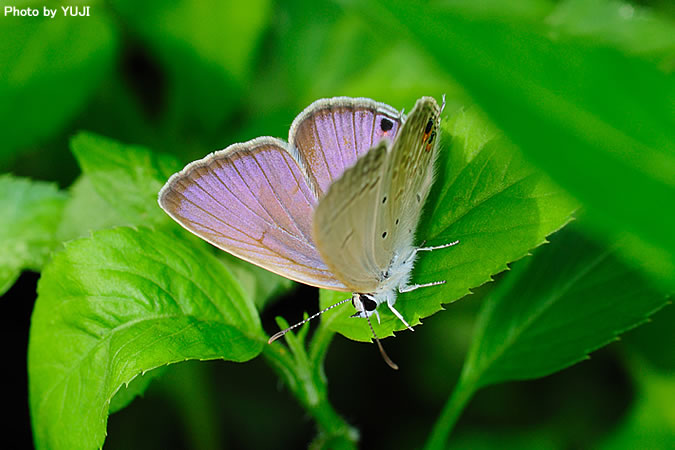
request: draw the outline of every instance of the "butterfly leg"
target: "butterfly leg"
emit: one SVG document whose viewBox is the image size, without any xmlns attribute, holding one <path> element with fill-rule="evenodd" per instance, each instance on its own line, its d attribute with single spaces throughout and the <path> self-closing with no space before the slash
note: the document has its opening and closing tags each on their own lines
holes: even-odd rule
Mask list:
<svg viewBox="0 0 675 450">
<path fill-rule="evenodd" d="M 445 280 L 439 281 L 422 284 L 416 284 L 404 286 L 398 288 L 399 293 L 403 293 L 412 291 L 420 288 L 434 286 L 444 284 Z M 459 239 L 450 243 L 445 244 L 437 246 L 419 247 L 414 250 L 409 258 L 413 258 L 417 252 L 424 251 L 431 251 L 439 249 L 447 248 L 459 244 Z M 421 244 L 424 245 L 424 243 Z"/>
<path fill-rule="evenodd" d="M 399 286 L 398 291 L 400 293 L 410 292 L 420 288 L 435 286 L 444 284 L 447 281 L 443 280 L 428 283 L 403 286 Z M 415 257 L 416 253 L 422 251 L 431 251 L 450 247 L 459 243 L 459 240 L 438 246 L 420 247 L 415 249 L 406 260 L 407 261 Z M 396 301 L 394 296 L 392 302 L 388 301 L 387 304 L 391 311 L 404 323 L 406 327 L 412 331 L 414 331 L 412 327 L 407 322 L 399 312 L 393 307 L 393 301 Z"/>
<path fill-rule="evenodd" d="M 421 284 L 417 284 L 400 287 L 398 288 L 398 292 L 401 293 L 409 292 L 420 288 L 434 286 L 443 284 L 447 281 L 443 280 L 444 281 L 439 281 Z M 388 305 L 391 311 L 403 322 L 406 327 L 412 331 L 414 331 L 413 329 L 407 322 L 399 312 L 395 309 L 391 303 L 387 302 Z"/>
<path fill-rule="evenodd" d="M 415 253 L 422 251 L 431 251 L 439 249 L 447 248 L 458 244 L 460 240 L 457 240 L 452 242 L 445 244 L 437 246 L 421 247 L 419 247 L 415 249 Z M 421 244 L 424 245 L 424 243 Z"/>
<path fill-rule="evenodd" d="M 427 283 L 421 284 L 417 284 L 409 285 L 401 287 L 398 288 L 399 293 L 404 293 L 408 292 L 413 291 L 420 288 L 435 286 L 443 284 L 447 281 L 443 280 L 442 281 L 438 281 Z"/>
<path fill-rule="evenodd" d="M 387 303 L 387 304 L 390 309 L 409 330 L 414 331 L 414 330 L 407 322 L 400 313 L 395 309 L 393 305 L 388 302 Z"/>
</svg>

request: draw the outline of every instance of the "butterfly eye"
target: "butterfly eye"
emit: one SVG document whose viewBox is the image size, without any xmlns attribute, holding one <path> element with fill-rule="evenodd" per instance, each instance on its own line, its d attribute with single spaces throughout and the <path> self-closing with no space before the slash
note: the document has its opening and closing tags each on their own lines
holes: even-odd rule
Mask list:
<svg viewBox="0 0 675 450">
<path fill-rule="evenodd" d="M 360 299 L 364 308 L 364 310 L 370 312 L 370 311 L 374 311 L 377 307 L 377 303 L 372 299 L 368 296 L 361 294 Z"/>
<path fill-rule="evenodd" d="M 432 121 L 431 117 L 427 123 L 425 130 L 425 134 L 429 134 L 431 131 L 433 127 L 433 119 Z"/>
</svg>

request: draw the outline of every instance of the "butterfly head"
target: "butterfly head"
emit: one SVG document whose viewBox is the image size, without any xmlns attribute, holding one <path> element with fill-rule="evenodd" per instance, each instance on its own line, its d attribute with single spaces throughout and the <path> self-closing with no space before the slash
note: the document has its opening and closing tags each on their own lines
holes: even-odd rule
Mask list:
<svg viewBox="0 0 675 450">
<path fill-rule="evenodd" d="M 366 318 L 370 329 L 381 355 L 386 363 L 394 370 L 398 370 L 398 366 L 391 360 L 384 350 L 370 320 L 371 315 L 375 314 L 379 321 L 379 316 L 377 312 L 377 308 L 379 304 L 377 299 L 374 295 L 370 294 L 353 293 L 351 298 L 353 306 L 358 311 L 351 317 Z"/>
<path fill-rule="evenodd" d="M 361 318 L 370 317 L 371 315 L 376 314 L 378 303 L 373 295 L 369 294 L 353 293 L 351 301 L 353 305 L 357 312 L 350 317 Z"/>
</svg>

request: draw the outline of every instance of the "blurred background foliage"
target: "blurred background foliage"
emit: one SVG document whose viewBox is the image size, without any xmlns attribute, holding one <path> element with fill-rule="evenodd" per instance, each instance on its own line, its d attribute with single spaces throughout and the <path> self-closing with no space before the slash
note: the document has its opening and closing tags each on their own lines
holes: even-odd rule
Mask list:
<svg viewBox="0 0 675 450">
<path fill-rule="evenodd" d="M 440 1 L 425 3 L 290 0 L 249 0 L 245 2 L 92 0 L 68 3 L 90 7 L 91 17 L 0 17 L 0 172 L 57 184 L 39 186 L 51 196 L 43 212 L 48 215 L 69 195 L 89 208 L 96 194 L 86 178 L 79 178 L 77 140 L 70 151 L 69 139 L 80 129 L 173 155 L 183 164 L 228 145 L 263 135 L 286 137 L 293 117 L 315 99 L 340 95 L 369 97 L 409 110 L 420 95 L 447 96 L 446 113 L 477 104 L 525 150 L 529 139 L 547 139 L 522 118 L 538 117 L 528 101 L 559 118 L 556 99 L 538 98 L 536 88 L 561 78 L 573 86 L 589 80 L 589 90 L 602 83 L 607 87 L 572 100 L 627 135 L 646 145 L 644 152 L 619 154 L 636 172 L 603 172 L 603 156 L 590 155 L 578 173 L 556 158 L 562 153 L 583 159 L 584 146 L 560 153 L 556 142 L 527 155 L 590 208 L 589 219 L 580 221 L 580 228 L 605 245 L 620 237 L 634 243 L 624 257 L 628 263 L 638 262 L 659 286 L 673 287 L 673 190 L 675 175 L 673 140 L 675 45 L 675 7 L 668 1 L 627 2 L 608 0 L 525 0 L 517 2 Z M 591 360 L 539 380 L 496 385 L 480 391 L 459 421 L 452 448 L 663 448 L 675 438 L 675 314 L 671 305 L 654 316 L 653 322 L 627 333 L 623 340 L 596 352 Z M 156 374 L 145 396 L 111 417 L 106 448 L 299 448 L 312 441 L 314 426 L 259 358 L 244 365 L 218 362 L 179 364 Z M 470 297 L 449 306 L 448 311 L 428 319 L 415 333 L 400 333 L 387 349 L 404 370 L 392 374 L 370 347 L 337 338 L 325 362 L 331 398 L 338 412 L 362 431 L 362 448 L 413 448 L 422 443 L 459 374 L 482 299 L 493 289 L 485 284 Z M 17 395 L 7 410 L 23 411 L 4 424 L 31 447 L 26 397 L 25 350 L 37 274 L 25 273 L 3 298 L 5 324 L 2 331 L 9 353 L 3 374 Z M 497 65 L 505 76 L 495 81 L 461 59 L 479 41 L 494 52 L 503 25 L 523 39 L 504 43 L 504 48 L 521 49 L 528 62 L 505 59 Z M 267 331 L 275 328 L 271 318 L 281 314 L 291 323 L 317 307 L 317 291 L 300 286 L 263 311 Z M 118 223 L 113 211 L 86 210 L 86 220 L 92 230 Z M 614 107 L 634 108 L 635 123 L 623 127 L 607 110 Z M 77 238 L 80 228 L 64 221 L 53 240 Z M 613 192 L 619 193 L 606 210 L 587 192 Z M 21 230 L 0 230 L 2 253 L 18 253 L 6 242 Z M 15 7 L 60 8 L 60 2 L 15 1 Z M 38 271 L 47 255 L 29 255 L 21 267 Z M 547 60 L 571 62 L 568 71 L 554 72 Z M 617 69 L 606 64 L 618 61 L 622 72 L 608 79 L 599 78 Z M 562 44 L 551 52 L 539 44 L 549 39 Z M 522 96 L 524 107 L 515 110 L 509 105 Z M 625 188 L 634 193 L 621 210 Z M 478 55 L 490 64 L 495 60 L 488 52 Z M 631 211 L 633 199 L 641 205 L 639 212 Z M 450 16 L 435 15 L 449 5 Z M 75 200 L 64 207 L 79 210 Z M 663 84 L 658 100 L 653 94 Z"/>
</svg>

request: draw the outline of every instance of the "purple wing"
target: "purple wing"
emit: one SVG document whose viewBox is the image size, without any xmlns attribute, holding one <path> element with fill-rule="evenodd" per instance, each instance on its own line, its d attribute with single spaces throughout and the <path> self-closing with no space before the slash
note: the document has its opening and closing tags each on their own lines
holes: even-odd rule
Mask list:
<svg viewBox="0 0 675 450">
<path fill-rule="evenodd" d="M 346 169 L 354 165 L 357 159 L 384 138 L 393 142 L 403 120 L 401 113 L 390 106 L 365 98 L 334 97 L 336 98 L 318 100 L 305 109 L 294 121 L 289 134 L 289 145 L 297 148 L 307 168 L 307 174 L 319 197 L 323 196 L 332 182 L 339 178 Z"/>
<path fill-rule="evenodd" d="M 336 290 L 348 290 L 330 271 L 312 241 L 312 218 L 317 199 L 307 182 L 296 150 L 279 139 L 264 137 L 240 144 L 236 144 L 192 163 L 170 178 L 159 194 L 159 205 L 186 229 L 225 251 L 280 275 L 309 285 Z"/>
</svg>

